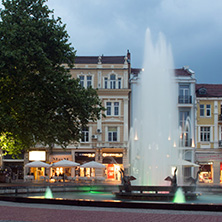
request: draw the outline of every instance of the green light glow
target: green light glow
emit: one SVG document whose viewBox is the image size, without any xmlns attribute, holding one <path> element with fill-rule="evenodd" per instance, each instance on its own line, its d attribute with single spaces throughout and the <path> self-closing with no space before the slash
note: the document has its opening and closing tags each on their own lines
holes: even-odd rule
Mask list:
<svg viewBox="0 0 222 222">
<path fill-rule="evenodd" d="M 49 199 L 53 198 L 53 195 L 51 190 L 50 187 L 47 187 L 45 193 L 45 198 Z"/>
<path fill-rule="evenodd" d="M 108 194 L 105 192 L 95 191 L 91 191 L 88 193 L 97 194 Z"/>
<path fill-rule="evenodd" d="M 176 203 L 185 203 L 186 202 L 184 194 L 182 188 L 178 188 L 175 194 L 173 202 Z"/>
</svg>

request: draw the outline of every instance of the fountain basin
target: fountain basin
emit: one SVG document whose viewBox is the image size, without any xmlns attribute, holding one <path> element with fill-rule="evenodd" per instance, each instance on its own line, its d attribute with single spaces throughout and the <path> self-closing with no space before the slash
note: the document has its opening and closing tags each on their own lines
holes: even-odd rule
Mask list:
<svg viewBox="0 0 222 222">
<path fill-rule="evenodd" d="M 130 188 L 131 192 L 126 192 L 124 186 L 119 186 L 119 192 L 114 193 L 118 199 L 130 199 L 135 200 L 156 201 L 171 201 L 173 200 L 175 196 L 175 192 L 173 187 L 171 186 L 131 186 Z M 201 194 L 200 192 L 196 192 L 196 187 L 194 186 L 178 186 L 177 189 L 181 188 L 184 194 L 185 200 L 196 200 L 198 196 L 202 195 Z"/>
</svg>

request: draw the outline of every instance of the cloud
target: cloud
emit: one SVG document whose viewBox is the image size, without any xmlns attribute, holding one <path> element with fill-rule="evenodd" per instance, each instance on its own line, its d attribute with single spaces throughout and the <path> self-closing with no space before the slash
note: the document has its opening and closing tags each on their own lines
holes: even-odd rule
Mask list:
<svg viewBox="0 0 222 222">
<path fill-rule="evenodd" d="M 145 42 L 145 33 L 147 28 L 150 28 L 154 42 L 158 38 L 159 32 L 162 32 L 172 47 L 176 68 L 188 65 L 195 71 L 199 82 L 209 82 L 217 80 L 222 83 L 221 75 L 221 68 L 222 46 L 221 42 L 222 36 L 222 17 L 221 13 L 222 5 L 222 0 L 138 0 L 111 0 L 67 0 L 63 2 L 60 0 L 48 0 L 47 4 L 50 9 L 55 9 L 55 15 L 61 17 L 63 23 L 67 24 L 67 30 L 70 36 L 70 40 L 77 51 L 77 55 L 125 55 L 127 49 L 130 49 L 132 56 L 132 67 L 141 67 L 143 59 L 143 54 Z M 209 79 L 209 72 L 211 77 Z"/>
</svg>

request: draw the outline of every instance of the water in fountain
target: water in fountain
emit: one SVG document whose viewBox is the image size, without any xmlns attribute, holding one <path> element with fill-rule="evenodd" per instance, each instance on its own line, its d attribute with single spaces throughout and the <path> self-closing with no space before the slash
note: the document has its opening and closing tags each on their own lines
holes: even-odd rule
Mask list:
<svg viewBox="0 0 222 222">
<path fill-rule="evenodd" d="M 161 33 L 155 45 L 151 39 L 150 29 L 148 29 L 146 33 L 144 64 L 144 69 L 140 75 L 137 84 L 132 86 L 134 104 L 132 110 L 134 120 L 132 129 L 130 133 L 131 137 L 130 144 L 130 174 L 138 179 L 132 184 L 145 185 L 166 185 L 170 183 L 163 180 L 168 176 L 172 174 L 172 163 L 175 162 L 178 156 L 177 151 L 178 139 L 178 122 L 176 100 L 176 86 L 174 80 L 174 71 L 173 59 L 170 46 L 166 42 L 164 37 Z"/>
<path fill-rule="evenodd" d="M 176 203 L 185 203 L 186 202 L 184 193 L 183 192 L 182 188 L 178 188 L 175 194 L 173 202 Z"/>
</svg>

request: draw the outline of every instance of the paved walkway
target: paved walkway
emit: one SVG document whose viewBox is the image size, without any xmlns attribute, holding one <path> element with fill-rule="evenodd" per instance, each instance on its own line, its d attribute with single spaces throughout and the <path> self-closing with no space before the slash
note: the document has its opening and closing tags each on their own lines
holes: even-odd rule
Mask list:
<svg viewBox="0 0 222 222">
<path fill-rule="evenodd" d="M 69 222 L 73 221 L 84 222 L 96 222 L 100 221 L 113 222 L 132 222 L 139 221 L 146 222 L 144 221 L 155 222 L 198 222 L 218 222 L 222 221 L 222 212 L 210 212 L 186 211 L 152 210 L 134 209 L 106 208 L 86 207 L 70 206 L 58 205 L 36 204 L 15 203 L 0 201 L 0 222 L 43 222 Z"/>
</svg>

